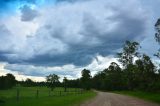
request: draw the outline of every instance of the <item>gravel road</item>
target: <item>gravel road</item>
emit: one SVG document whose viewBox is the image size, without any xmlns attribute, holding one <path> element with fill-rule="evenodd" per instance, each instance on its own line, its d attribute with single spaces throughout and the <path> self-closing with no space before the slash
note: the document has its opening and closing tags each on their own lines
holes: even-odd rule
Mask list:
<svg viewBox="0 0 160 106">
<path fill-rule="evenodd" d="M 103 92 L 96 91 L 98 94 L 95 98 L 82 104 L 81 106 L 160 106 L 160 105 L 149 102 L 136 98 L 128 96 L 126 96 L 118 94 Z"/>
</svg>

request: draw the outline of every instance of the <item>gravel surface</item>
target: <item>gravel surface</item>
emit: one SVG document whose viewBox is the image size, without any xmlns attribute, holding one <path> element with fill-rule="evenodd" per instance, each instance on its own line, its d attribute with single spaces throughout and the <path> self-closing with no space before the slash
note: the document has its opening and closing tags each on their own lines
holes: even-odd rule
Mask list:
<svg viewBox="0 0 160 106">
<path fill-rule="evenodd" d="M 103 92 L 95 91 L 98 93 L 97 96 L 93 99 L 82 104 L 81 106 L 160 106 L 160 105 L 149 102 L 136 98 L 128 96 L 126 96 L 118 94 Z"/>
</svg>

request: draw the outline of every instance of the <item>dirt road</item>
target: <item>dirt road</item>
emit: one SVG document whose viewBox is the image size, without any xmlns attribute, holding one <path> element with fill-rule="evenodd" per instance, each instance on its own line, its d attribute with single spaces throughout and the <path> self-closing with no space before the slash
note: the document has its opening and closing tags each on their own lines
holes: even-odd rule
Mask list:
<svg viewBox="0 0 160 106">
<path fill-rule="evenodd" d="M 97 91 L 98 95 L 93 99 L 82 104 L 81 106 L 160 106 L 160 105 L 152 103 L 136 98 L 128 96 L 126 96 L 118 94 L 111 93 L 101 92 Z"/>
</svg>

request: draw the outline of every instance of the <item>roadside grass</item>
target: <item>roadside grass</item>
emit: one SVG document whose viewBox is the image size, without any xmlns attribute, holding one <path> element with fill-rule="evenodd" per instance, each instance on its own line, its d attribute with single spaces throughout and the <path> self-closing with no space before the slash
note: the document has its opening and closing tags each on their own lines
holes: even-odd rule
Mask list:
<svg viewBox="0 0 160 106">
<path fill-rule="evenodd" d="M 126 95 L 135 97 L 149 101 L 154 102 L 160 104 L 160 93 L 144 92 L 145 91 L 114 91 L 113 93 L 123 94 Z"/>
<path fill-rule="evenodd" d="M 81 94 L 77 94 L 74 92 L 66 95 L 62 93 L 61 97 L 58 93 L 56 96 L 55 92 L 59 93 L 58 92 L 63 90 L 63 88 L 56 88 L 52 93 L 50 97 L 49 96 L 49 89 L 45 87 L 19 87 L 19 88 L 15 88 L 8 90 L 0 90 L 0 100 L 4 100 L 5 102 L 5 104 L 0 103 L 0 106 L 76 106 L 80 105 L 83 101 L 87 100 L 97 95 L 96 94 L 96 93 L 92 91 L 85 91 L 85 92 Z M 19 89 L 20 93 L 20 97 L 18 102 L 16 99 L 16 93 L 17 89 Z M 68 91 L 74 91 L 79 90 L 74 88 L 69 88 Z M 39 95 L 37 99 L 36 97 L 36 93 L 37 89 L 39 90 Z"/>
</svg>

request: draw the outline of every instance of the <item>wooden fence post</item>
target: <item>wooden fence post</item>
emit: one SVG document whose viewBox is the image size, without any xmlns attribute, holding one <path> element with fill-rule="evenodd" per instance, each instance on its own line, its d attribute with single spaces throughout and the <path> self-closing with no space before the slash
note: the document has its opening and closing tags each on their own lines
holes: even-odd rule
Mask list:
<svg viewBox="0 0 160 106">
<path fill-rule="evenodd" d="M 36 93 L 36 98 L 40 97 L 39 96 L 39 90 L 37 90 Z"/>
<path fill-rule="evenodd" d="M 69 92 L 71 91 L 67 91 L 66 95 L 69 95 Z"/>
<path fill-rule="evenodd" d="M 18 88 L 17 91 L 17 97 L 16 95 L 17 101 L 19 101 L 19 99 L 20 93 Z"/>
<path fill-rule="evenodd" d="M 81 95 L 82 93 L 82 88 L 81 90 Z"/>
<path fill-rule="evenodd" d="M 49 98 L 51 95 L 51 91 L 49 89 Z"/>
<path fill-rule="evenodd" d="M 60 92 L 60 97 L 61 95 L 61 90 Z"/>
<path fill-rule="evenodd" d="M 77 89 L 75 87 L 75 96 L 77 93 Z"/>
</svg>

